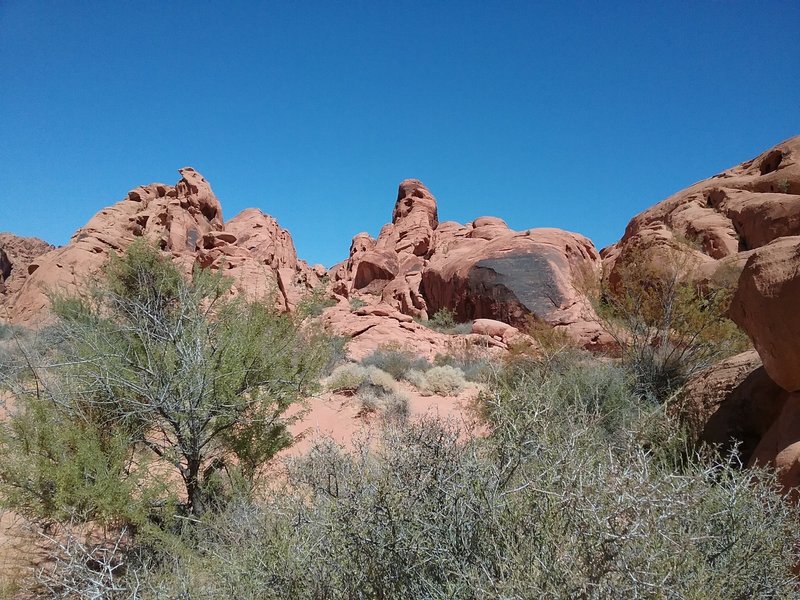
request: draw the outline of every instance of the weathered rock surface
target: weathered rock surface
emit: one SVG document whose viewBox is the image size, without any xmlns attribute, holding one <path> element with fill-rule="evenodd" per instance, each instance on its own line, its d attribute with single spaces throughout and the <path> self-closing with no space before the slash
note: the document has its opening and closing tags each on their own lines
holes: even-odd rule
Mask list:
<svg viewBox="0 0 800 600">
<path fill-rule="evenodd" d="M 800 237 L 794 236 L 779 239 L 757 250 L 750 256 L 742 272 L 730 312 L 733 320 L 749 334 L 769 374 L 776 383 L 790 392 L 800 391 L 800 238 Z"/>
<path fill-rule="evenodd" d="M 727 449 L 738 443 L 740 454 L 745 462 L 753 456 L 756 447 L 778 417 L 789 394 L 780 388 L 767 374 L 756 351 L 750 350 L 724 360 L 691 379 L 683 390 L 681 403 L 675 407 L 689 426 L 697 440 Z"/>
<path fill-rule="evenodd" d="M 754 251 L 748 259 L 741 274 L 730 312 L 732 317 L 749 335 L 764 364 L 764 369 L 771 379 L 783 389 L 778 394 L 786 397 L 780 412 L 755 448 L 751 462 L 775 467 L 786 490 L 800 485 L 800 313 L 800 236 L 778 238 Z"/>
<path fill-rule="evenodd" d="M 79 290 L 86 277 L 100 269 L 111 252 L 121 252 L 136 239 L 142 237 L 155 243 L 166 252 L 188 273 L 196 265 L 224 270 L 235 279 L 234 292 L 260 297 L 273 292 L 278 306 L 292 308 L 304 290 L 319 281 L 319 276 L 302 261 L 298 261 L 291 237 L 272 218 L 254 209 L 243 212 L 224 226 L 221 206 L 207 181 L 191 167 L 179 170 L 182 177 L 174 187 L 159 183 L 138 187 L 128 193 L 127 198 L 99 212 L 83 227 L 76 232 L 66 246 L 39 255 L 27 265 L 28 274 L 21 286 L 8 295 L 7 308 L 11 322 L 21 324 L 33 324 L 43 319 L 48 306 L 47 292 L 58 290 L 72 292 Z"/>
<path fill-rule="evenodd" d="M 800 393 L 791 393 L 785 401 L 779 415 L 765 434 L 754 451 L 750 464 L 773 467 L 777 472 L 785 492 L 789 493 L 795 500 L 800 500 Z"/>
<path fill-rule="evenodd" d="M 720 269 L 739 272 L 745 263 L 740 254 L 760 247 L 782 236 L 800 235 L 800 137 L 794 137 L 780 144 L 755 158 L 691 186 L 662 201 L 633 218 L 620 241 L 602 250 L 606 275 L 612 283 L 619 266 L 644 253 L 655 258 L 682 254 L 696 266 L 698 277 L 709 278 Z"/>
<path fill-rule="evenodd" d="M 52 250 L 53 246 L 37 238 L 27 237 L 21 237 L 8 233 L 0 233 L 0 319 L 6 318 L 7 304 L 10 298 L 14 297 L 22 287 L 28 275 L 28 266 L 41 255 Z"/>
<path fill-rule="evenodd" d="M 612 345 L 613 341 L 601 327 L 591 306 L 575 284 L 582 277 L 599 278 L 601 257 L 590 241 L 583 236 L 555 229 L 535 229 L 519 232 L 511 230 L 501 218 L 481 217 L 466 225 L 451 222 L 439 223 L 436 199 L 419 180 L 406 180 L 400 184 L 391 223 L 384 226 L 375 240 L 363 233 L 353 238 L 349 259 L 332 269 L 332 292 L 346 297 L 354 292 L 373 296 L 404 314 L 425 320 L 441 309 L 453 310 L 460 321 L 492 319 L 523 328 L 532 317 L 565 331 L 586 347 L 595 348 Z"/>
</svg>

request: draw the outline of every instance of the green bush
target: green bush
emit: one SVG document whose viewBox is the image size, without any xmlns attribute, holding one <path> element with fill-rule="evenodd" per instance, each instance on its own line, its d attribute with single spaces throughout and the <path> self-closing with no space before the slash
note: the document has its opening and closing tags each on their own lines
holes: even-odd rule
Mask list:
<svg viewBox="0 0 800 600">
<path fill-rule="evenodd" d="M 372 365 L 388 373 L 398 380 L 405 379 L 407 374 L 410 370 L 415 370 L 422 371 L 426 370 L 431 366 L 429 362 L 426 358 L 415 355 L 407 351 L 391 347 L 380 347 L 361 361 L 362 365 L 368 366 Z"/>
<path fill-rule="evenodd" d="M 491 374 L 493 370 L 492 362 L 482 353 L 472 346 L 466 345 L 451 349 L 448 353 L 441 353 L 436 355 L 433 362 L 433 366 L 449 366 L 457 368 L 461 370 L 468 381 L 478 382 L 485 381 Z"/>
<path fill-rule="evenodd" d="M 433 330 L 443 333 L 454 335 L 471 333 L 472 329 L 471 322 L 460 323 L 456 320 L 456 316 L 455 312 L 447 308 L 441 308 L 426 321 L 421 322 Z"/>
<path fill-rule="evenodd" d="M 253 482 L 260 467 L 289 442 L 287 409 L 314 388 L 330 349 L 326 335 L 264 305 L 228 297 L 228 283 L 217 274 L 198 270 L 187 280 L 169 259 L 145 243 L 137 242 L 107 264 L 100 280 L 83 296 L 53 297 L 58 343 L 42 351 L 33 344 L 27 352 L 39 352 L 35 361 L 30 355 L 6 382 L 16 402 L 10 417 L 2 426 L 0 441 L 0 499 L 6 506 L 30 516 L 58 520 L 127 518 L 126 497 L 133 507 L 149 498 L 138 485 L 142 481 L 163 488 L 169 480 L 182 482 L 180 510 L 197 515 L 219 504 L 222 478 L 230 491 L 236 482 Z M 153 507 L 165 505 L 163 497 Z"/>
</svg>

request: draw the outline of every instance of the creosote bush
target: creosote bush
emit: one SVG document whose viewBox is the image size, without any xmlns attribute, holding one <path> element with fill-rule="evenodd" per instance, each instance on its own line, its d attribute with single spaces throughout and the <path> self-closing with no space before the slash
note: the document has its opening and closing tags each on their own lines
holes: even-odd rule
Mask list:
<svg viewBox="0 0 800 600">
<path fill-rule="evenodd" d="M 430 328 L 439 332 L 453 335 L 462 334 L 467 334 L 471 332 L 472 326 L 471 322 L 460 323 L 457 321 L 455 312 L 447 308 L 442 308 L 437 311 L 426 321 L 420 321 L 425 325 Z"/>
<path fill-rule="evenodd" d="M 367 366 L 374 366 L 388 373 L 398 380 L 406 379 L 407 373 L 411 370 L 423 371 L 428 369 L 431 365 L 427 359 L 421 356 L 416 355 L 399 347 L 387 345 L 377 349 L 361 361 L 361 364 Z"/>
</svg>

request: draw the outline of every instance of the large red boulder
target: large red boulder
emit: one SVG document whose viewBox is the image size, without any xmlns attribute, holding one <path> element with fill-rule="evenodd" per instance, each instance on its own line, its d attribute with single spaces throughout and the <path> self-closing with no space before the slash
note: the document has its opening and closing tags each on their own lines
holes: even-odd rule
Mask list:
<svg viewBox="0 0 800 600">
<path fill-rule="evenodd" d="M 677 249 L 688 257 L 684 259 L 695 266 L 697 278 L 710 278 L 718 270 L 739 271 L 745 262 L 739 256 L 783 236 L 800 235 L 800 136 L 790 139 L 748 161 L 680 191 L 639 214 L 630 221 L 621 240 L 602 251 L 606 276 L 612 286 L 619 267 L 646 253 L 656 261 L 675 254 Z"/>
<path fill-rule="evenodd" d="M 789 395 L 773 381 L 762 366 L 761 360 L 755 350 L 750 350 L 726 359 L 696 375 L 685 385 L 681 395 L 681 401 L 671 407 L 689 427 L 696 440 L 729 449 L 738 443 L 738 449 L 744 461 L 750 460 L 757 446 L 778 417 Z"/>
<path fill-rule="evenodd" d="M 800 235 L 778 239 L 755 251 L 747 261 L 740 278 L 730 312 L 733 320 L 749 334 L 771 378 L 783 388 L 791 392 L 800 391 L 800 302 Z"/>
</svg>

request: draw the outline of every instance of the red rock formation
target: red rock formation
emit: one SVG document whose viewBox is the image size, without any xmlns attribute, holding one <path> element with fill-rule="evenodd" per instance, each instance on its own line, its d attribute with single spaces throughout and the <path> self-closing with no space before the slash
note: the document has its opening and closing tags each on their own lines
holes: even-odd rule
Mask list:
<svg viewBox="0 0 800 600">
<path fill-rule="evenodd" d="M 779 237 L 800 234 L 800 136 L 784 142 L 753 159 L 691 186 L 662 201 L 633 218 L 620 241 L 602 251 L 605 270 L 612 283 L 617 265 L 625 262 L 631 254 L 652 251 L 651 256 L 658 257 L 678 250 L 692 257 L 699 267 L 698 277 L 709 277 L 721 268 L 741 270 L 746 259 L 744 253 L 764 245 Z"/>
<path fill-rule="evenodd" d="M 755 251 L 747 261 L 741 276 L 731 310 L 732 319 L 749 333 L 769 375 L 782 387 L 791 392 L 800 391 L 800 282 L 800 236 L 780 238 Z"/>
<path fill-rule="evenodd" d="M 22 287 L 29 273 L 29 265 L 35 261 L 40 255 L 52 250 L 53 246 L 39 239 L 30 237 L 26 238 L 7 233 L 0 233 L 0 319 L 7 317 L 7 306 L 9 299 L 14 297 Z"/>
<path fill-rule="evenodd" d="M 672 407 L 673 412 L 678 412 L 699 441 L 729 449 L 738 442 L 738 449 L 744 461 L 750 460 L 757 446 L 779 416 L 789 394 L 780 388 L 767 374 L 756 351 L 750 350 L 724 360 L 694 377 L 686 385 L 682 393 L 682 402 Z"/>
<path fill-rule="evenodd" d="M 731 308 L 731 316 L 750 336 L 770 378 L 784 389 L 788 396 L 779 415 L 765 434 L 754 451 L 752 462 L 775 466 L 786 489 L 800 487 L 800 312 L 800 236 L 778 238 L 753 252 L 745 264 Z"/>
<path fill-rule="evenodd" d="M 465 226 L 453 222 L 439 223 L 436 200 L 419 180 L 405 180 L 400 185 L 391 223 L 384 226 L 376 240 L 363 233 L 354 238 L 348 260 L 333 269 L 332 291 L 344 297 L 356 292 L 378 298 L 401 313 L 424 319 L 444 308 L 454 311 L 461 321 L 485 318 L 498 320 L 517 326 L 525 326 L 527 317 L 532 316 L 564 330 L 588 348 L 612 345 L 612 339 L 602 329 L 592 308 L 575 283 L 579 277 L 599 278 L 600 256 L 590 241 L 582 236 L 554 229 L 536 229 L 520 232 L 513 231 L 498 217 L 482 217 Z"/>
<path fill-rule="evenodd" d="M 235 279 L 234 292 L 260 297 L 274 292 L 277 304 L 292 309 L 305 289 L 318 283 L 319 275 L 298 259 L 290 236 L 270 217 L 255 209 L 245 211 L 224 225 L 221 206 L 207 181 L 193 169 L 188 167 L 180 170 L 182 178 L 174 187 L 159 183 L 137 187 L 129 193 L 126 199 L 100 211 L 72 237 L 69 244 L 36 257 L 28 266 L 28 275 L 23 283 L 8 296 L 7 308 L 11 322 L 22 324 L 32 324 L 42 319 L 48 305 L 47 293 L 56 290 L 75 292 L 87 276 L 101 268 L 111 252 L 121 252 L 137 238 L 142 237 L 152 241 L 166 252 L 188 273 L 196 265 L 224 270 Z"/>
</svg>

